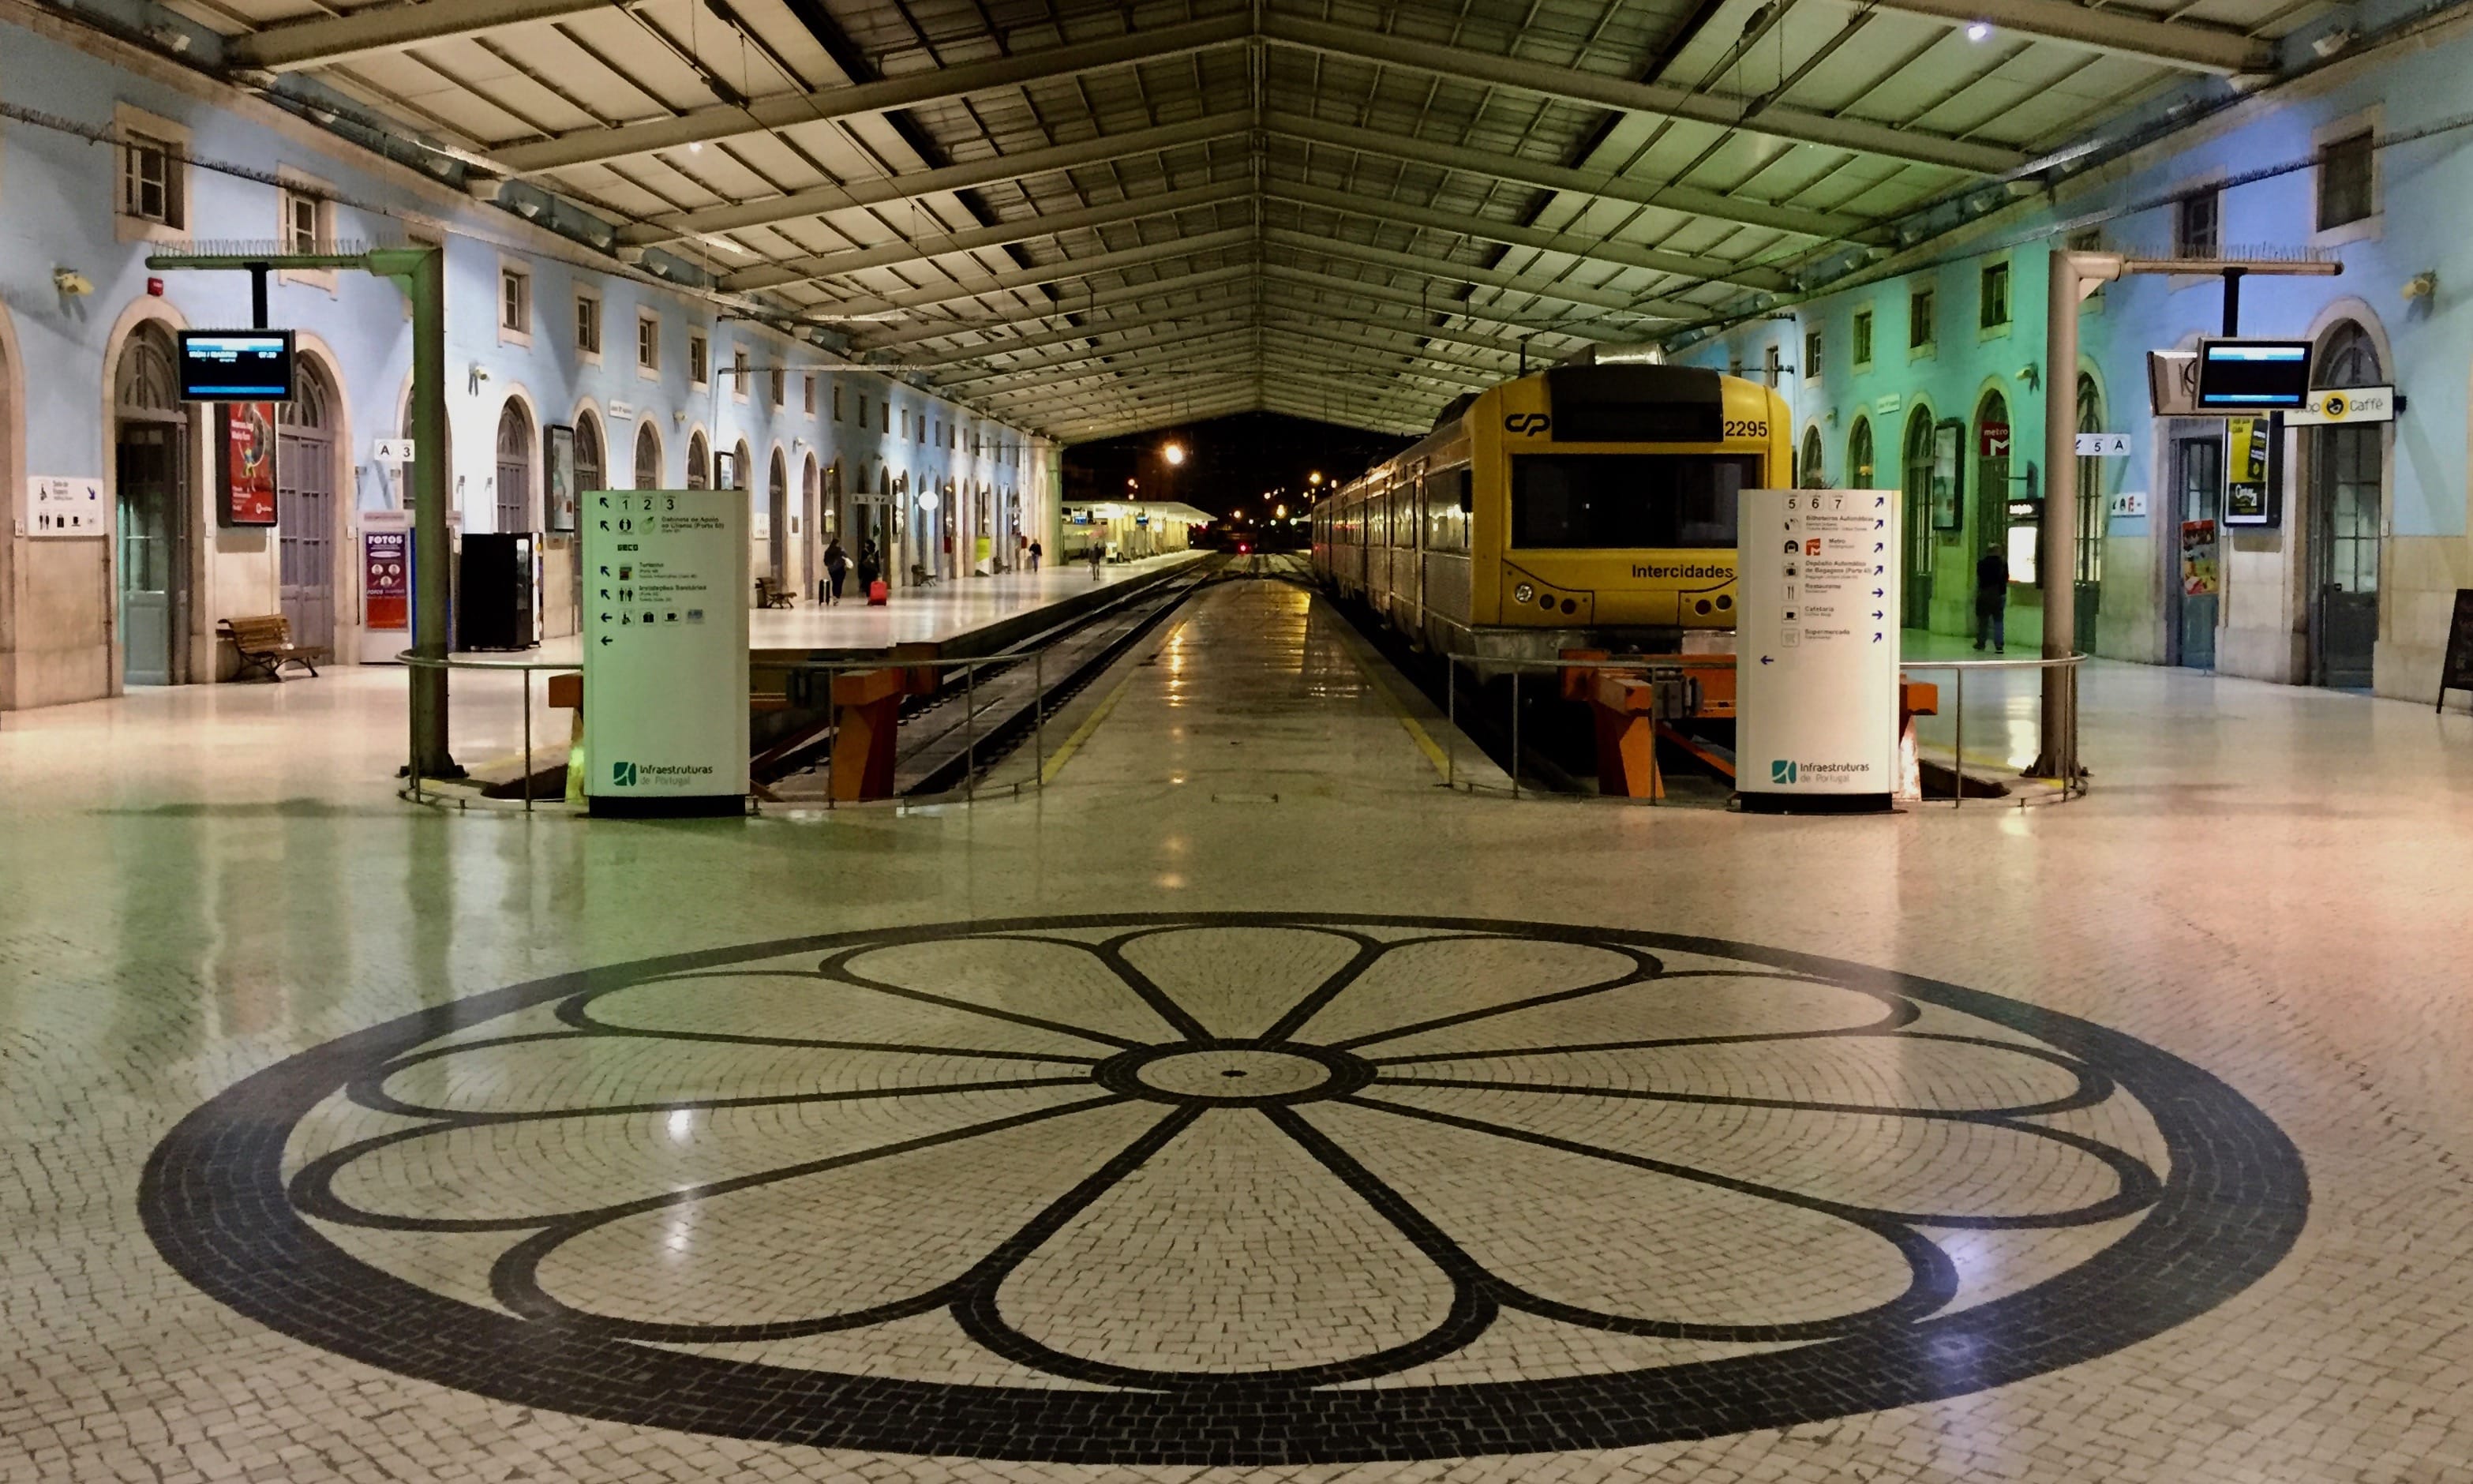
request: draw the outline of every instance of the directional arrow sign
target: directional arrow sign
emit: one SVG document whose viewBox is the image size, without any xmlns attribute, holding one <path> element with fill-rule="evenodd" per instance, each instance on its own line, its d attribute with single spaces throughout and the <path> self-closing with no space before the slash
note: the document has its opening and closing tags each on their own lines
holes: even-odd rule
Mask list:
<svg viewBox="0 0 2473 1484">
<path fill-rule="evenodd" d="M 1874 549 L 1876 553 L 1884 552 L 1885 548 L 1885 543 L 1879 542 L 1875 542 Z"/>
<path fill-rule="evenodd" d="M 1874 610 L 1870 615 L 1877 621 L 1882 619 L 1885 616 L 1882 610 Z"/>
<path fill-rule="evenodd" d="M 1876 632 L 1872 636 L 1872 641 L 1876 643 L 1883 642 L 1884 638 L 1883 633 Z"/>
<path fill-rule="evenodd" d="M 1885 508 L 1886 504 L 1885 496 L 1876 496 L 1874 503 L 1874 508 L 1877 509 Z"/>
<path fill-rule="evenodd" d="M 613 641 L 612 636 L 605 634 L 600 637 L 600 643 L 603 645 L 611 645 Z"/>
<path fill-rule="evenodd" d="M 1760 663 L 1764 665 L 1768 665 L 1774 662 L 1772 658 L 1766 655 L 1763 655 L 1760 659 Z"/>
<path fill-rule="evenodd" d="M 1885 596 L 1885 589 L 1877 587 L 1871 591 L 1871 595 L 1877 598 Z"/>
</svg>

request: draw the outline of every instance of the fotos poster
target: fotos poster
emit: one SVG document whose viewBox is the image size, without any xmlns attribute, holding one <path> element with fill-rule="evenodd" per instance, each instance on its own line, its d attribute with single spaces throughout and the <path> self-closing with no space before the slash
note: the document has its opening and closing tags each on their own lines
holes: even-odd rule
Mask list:
<svg viewBox="0 0 2473 1484">
<path fill-rule="evenodd" d="M 2219 557 L 2217 523 L 2211 519 L 2183 521 L 2181 528 L 2181 571 L 2184 595 L 2193 597 L 2217 594 L 2221 589 L 2221 570 Z"/>
<path fill-rule="evenodd" d="M 220 404 L 223 424 L 224 480 L 223 524 L 227 526 L 264 527 L 277 524 L 276 403 L 269 401 Z"/>
</svg>

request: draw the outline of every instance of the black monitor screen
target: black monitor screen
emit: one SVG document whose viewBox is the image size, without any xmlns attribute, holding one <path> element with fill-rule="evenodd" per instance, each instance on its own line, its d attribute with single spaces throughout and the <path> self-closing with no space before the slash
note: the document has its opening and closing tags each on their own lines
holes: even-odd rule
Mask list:
<svg viewBox="0 0 2473 1484">
<path fill-rule="evenodd" d="M 294 394 L 293 372 L 294 338 L 290 330 L 210 331 L 193 330 L 180 332 L 180 395 L 185 400 L 211 401 L 290 400 Z"/>
<path fill-rule="evenodd" d="M 2259 410 L 2297 409 L 2307 405 L 2310 388 L 2311 343 L 2304 341 L 2211 340 L 2202 342 L 2198 356 L 2197 403 L 2201 411 L 2238 412 Z"/>
</svg>

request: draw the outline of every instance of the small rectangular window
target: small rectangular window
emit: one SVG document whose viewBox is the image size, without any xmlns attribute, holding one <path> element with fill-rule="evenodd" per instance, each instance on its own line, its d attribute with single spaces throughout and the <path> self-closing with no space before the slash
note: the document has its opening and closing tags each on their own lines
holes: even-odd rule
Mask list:
<svg viewBox="0 0 2473 1484">
<path fill-rule="evenodd" d="M 770 399 L 772 407 L 780 408 L 785 405 L 785 372 L 778 368 L 770 371 Z"/>
<path fill-rule="evenodd" d="M 733 348 L 732 363 L 732 395 L 745 401 L 751 395 L 749 357 L 744 348 Z"/>
<path fill-rule="evenodd" d="M 181 151 L 164 139 L 141 133 L 126 132 L 121 151 L 121 214 L 178 228 L 185 225 L 181 186 Z"/>
<path fill-rule="evenodd" d="M 1853 319 L 1853 362 L 1859 368 L 1869 366 L 1873 359 L 1874 316 L 1871 310 L 1857 312 Z"/>
<path fill-rule="evenodd" d="M 1784 371 L 1781 347 L 1773 343 L 1764 348 L 1764 377 L 1766 385 L 1773 390 L 1781 385 Z"/>
<path fill-rule="evenodd" d="M 657 317 L 644 313 L 637 318 L 637 362 L 640 370 L 658 371 L 660 352 L 660 323 Z"/>
<path fill-rule="evenodd" d="M 910 431 L 910 413 L 905 409 L 900 412 L 901 438 L 908 439 Z"/>
<path fill-rule="evenodd" d="M 2375 214 L 2373 135 L 2365 132 L 2321 146 L 2317 163 L 2317 229 L 2325 230 L 2365 219 Z"/>
<path fill-rule="evenodd" d="M 510 334 L 529 334 L 531 302 L 529 275 L 519 270 L 501 268 L 501 328 Z"/>
<path fill-rule="evenodd" d="M 888 402 L 879 408 L 880 425 L 880 431 L 888 435 L 892 432 L 892 411 Z"/>
<path fill-rule="evenodd" d="M 1808 330 L 1804 338 L 1802 374 L 1807 385 L 1819 379 L 1822 374 L 1822 332 L 1817 328 Z"/>
<path fill-rule="evenodd" d="M 690 333 L 688 348 L 688 370 L 691 383 L 701 385 L 708 382 L 710 370 L 708 338 L 704 333 Z"/>
<path fill-rule="evenodd" d="M 2184 259 L 2205 260 L 2217 258 L 2221 251 L 2221 188 L 2210 188 L 2182 198 L 2175 206 L 2174 256 Z"/>
<path fill-rule="evenodd" d="M 803 392 L 803 413 L 811 416 L 816 412 L 816 384 L 814 374 L 803 374 L 802 388 Z"/>
<path fill-rule="evenodd" d="M 578 351 L 588 355 L 599 355 L 602 349 L 601 302 L 591 295 L 578 295 L 575 301 L 576 344 Z"/>
<path fill-rule="evenodd" d="M 1981 271 L 1980 327 L 1986 329 L 2003 327 L 2010 323 L 2009 286 L 2010 266 L 2005 262 L 1986 264 Z"/>
<path fill-rule="evenodd" d="M 283 193 L 285 249 L 293 254 L 315 254 L 324 251 L 327 235 L 324 228 L 324 203 L 314 197 L 287 189 Z"/>
<path fill-rule="evenodd" d="M 831 398 L 832 419 L 837 422 L 844 421 L 844 394 L 842 386 L 837 383 L 832 388 Z M 864 407 L 862 398 L 861 418 L 864 419 Z"/>
<path fill-rule="evenodd" d="M 1912 291 L 1909 299 L 1909 348 L 1923 348 L 1934 345 L 1934 292 L 1929 288 Z"/>
</svg>

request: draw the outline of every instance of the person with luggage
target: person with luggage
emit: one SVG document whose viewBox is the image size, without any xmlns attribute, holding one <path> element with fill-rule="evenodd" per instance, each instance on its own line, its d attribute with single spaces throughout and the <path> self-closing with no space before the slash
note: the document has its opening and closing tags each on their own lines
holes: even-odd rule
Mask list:
<svg viewBox="0 0 2473 1484">
<path fill-rule="evenodd" d="M 862 541 L 856 564 L 856 574 L 862 596 L 869 602 L 874 602 L 874 588 L 882 569 L 881 561 L 873 539 Z"/>
<path fill-rule="evenodd" d="M 849 563 L 848 555 L 836 537 L 830 539 L 822 557 L 828 577 L 825 588 L 825 597 L 828 605 L 837 604 L 841 600 Z"/>
</svg>

